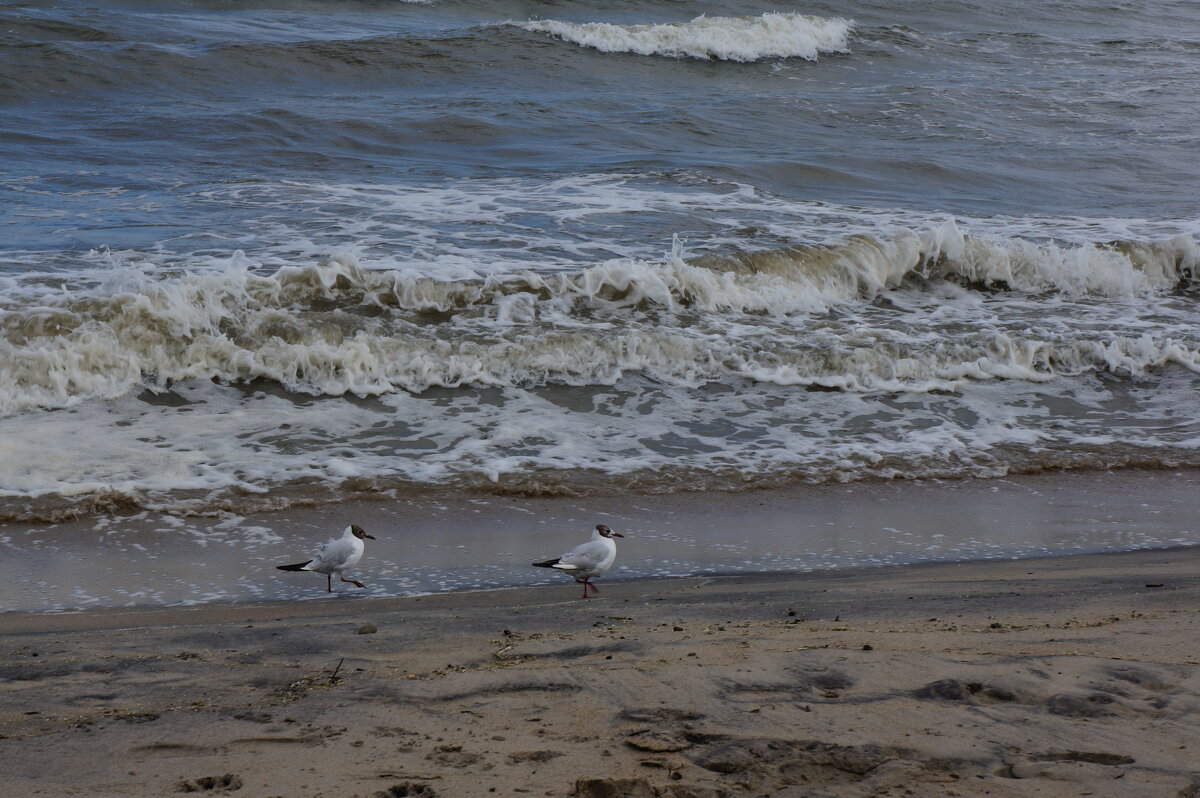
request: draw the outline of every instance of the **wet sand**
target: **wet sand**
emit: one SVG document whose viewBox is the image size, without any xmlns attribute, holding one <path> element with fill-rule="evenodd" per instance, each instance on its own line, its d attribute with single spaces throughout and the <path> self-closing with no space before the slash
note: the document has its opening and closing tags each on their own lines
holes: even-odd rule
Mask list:
<svg viewBox="0 0 1200 798">
<path fill-rule="evenodd" d="M 604 583 L 599 599 L 581 601 L 574 585 L 361 601 L 221 603 L 192 607 L 91 610 L 77 614 L 0 614 L 0 761 L 5 762 L 5 791 L 14 795 L 159 796 L 191 792 L 252 797 L 349 796 L 693 796 L 1200 796 L 1200 653 L 1200 550 L 1189 548 L 1025 560 Z"/>
<path fill-rule="evenodd" d="M 595 524 L 603 522 L 624 533 L 617 564 L 606 580 L 764 572 L 799 572 L 944 560 L 956 561 L 1200 544 L 1194 509 L 1200 470 L 1174 471 L 1057 472 L 991 480 L 866 482 L 747 491 L 550 498 L 463 494 L 363 501 L 240 515 L 221 513 L 209 518 L 149 512 L 93 517 L 55 525 L 0 523 L 0 610 L 48 610 L 260 600 L 325 600 L 324 580 L 310 574 L 280 574 L 273 567 L 309 556 L 317 544 L 356 522 L 375 536 L 356 575 L 368 588 L 344 592 L 338 600 L 531 585 L 558 578 L 528 564 L 556 555 L 586 539 Z"/>
</svg>

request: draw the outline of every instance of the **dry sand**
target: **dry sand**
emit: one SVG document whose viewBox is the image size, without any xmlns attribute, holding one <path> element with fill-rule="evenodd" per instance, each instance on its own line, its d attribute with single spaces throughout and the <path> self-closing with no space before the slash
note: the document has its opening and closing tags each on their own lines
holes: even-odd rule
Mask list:
<svg viewBox="0 0 1200 798">
<path fill-rule="evenodd" d="M 603 586 L 601 597 L 583 602 L 574 585 L 371 601 L 232 604 L 185 608 L 0 615 L 0 754 L 4 795 L 163 796 L 191 791 L 242 797 L 571 795 L 588 796 L 1197 796 L 1200 790 L 1200 549 L 1173 550 L 818 573 L 620 582 Z"/>
</svg>

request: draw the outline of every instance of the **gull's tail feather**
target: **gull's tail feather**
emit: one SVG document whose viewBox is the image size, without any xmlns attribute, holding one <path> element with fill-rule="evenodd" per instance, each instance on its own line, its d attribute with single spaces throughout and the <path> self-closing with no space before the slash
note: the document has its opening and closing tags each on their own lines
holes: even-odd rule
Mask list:
<svg viewBox="0 0 1200 798">
<path fill-rule="evenodd" d="M 288 571 L 302 571 L 313 561 L 309 560 L 301 563 L 277 566 L 277 570 Z"/>
<path fill-rule="evenodd" d="M 550 568 L 555 566 L 560 562 L 561 558 L 555 558 L 545 561 L 532 563 L 533 566 Z"/>
</svg>

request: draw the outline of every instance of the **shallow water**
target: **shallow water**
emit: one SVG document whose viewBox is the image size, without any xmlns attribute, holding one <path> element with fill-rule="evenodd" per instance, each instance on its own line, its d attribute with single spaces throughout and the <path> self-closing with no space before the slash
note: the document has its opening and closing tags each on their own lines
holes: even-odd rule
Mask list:
<svg viewBox="0 0 1200 798">
<path fill-rule="evenodd" d="M 403 502 L 351 502 L 242 517 L 184 518 L 148 513 L 133 516 L 88 518 L 50 528 L 11 526 L 0 537 L 6 556 L 0 559 L 0 610 L 67 611 L 90 608 L 262 600 L 336 600 L 547 584 L 560 586 L 564 602 L 580 597 L 579 587 L 563 574 L 530 566 L 587 540 L 593 525 L 602 521 L 623 534 L 614 569 L 599 581 L 600 597 L 617 601 L 626 590 L 613 582 L 671 576 L 787 571 L 820 571 L 944 561 L 1028 558 L 1057 554 L 1200 545 L 1194 522 L 1195 473 L 1125 471 L 1105 474 L 1063 473 L 991 480 L 891 482 L 796 487 L 781 490 L 594 499 L 520 499 L 456 493 Z M 274 566 L 298 561 L 352 520 L 373 534 L 361 563 L 347 576 L 366 583 L 365 590 L 340 582 L 331 596 L 320 574 L 280 572 Z"/>
</svg>

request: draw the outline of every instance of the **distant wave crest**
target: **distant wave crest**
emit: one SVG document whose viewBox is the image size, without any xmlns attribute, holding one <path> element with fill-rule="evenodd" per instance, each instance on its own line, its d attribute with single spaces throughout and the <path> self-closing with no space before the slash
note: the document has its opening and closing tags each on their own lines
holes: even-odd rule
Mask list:
<svg viewBox="0 0 1200 798">
<path fill-rule="evenodd" d="M 787 57 L 815 60 L 823 53 L 848 51 L 848 37 L 855 23 L 841 18 L 824 18 L 796 13 L 767 13 L 760 16 L 732 17 L 708 17 L 703 15 L 685 23 L 626 25 L 591 23 L 578 24 L 554 20 L 534 20 L 513 24 L 530 31 L 550 34 L 567 41 L 606 52 L 751 62 L 766 58 Z"/>
</svg>

